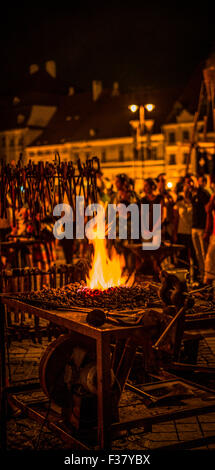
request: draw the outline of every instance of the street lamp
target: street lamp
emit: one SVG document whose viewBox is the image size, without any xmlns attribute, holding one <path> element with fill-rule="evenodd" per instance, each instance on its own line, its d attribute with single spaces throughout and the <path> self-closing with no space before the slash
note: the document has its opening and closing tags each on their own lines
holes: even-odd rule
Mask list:
<svg viewBox="0 0 215 470">
<path fill-rule="evenodd" d="M 138 107 L 137 105 L 133 104 L 134 105 L 130 105 L 128 108 L 134 113 L 137 111 Z"/>
<path fill-rule="evenodd" d="M 146 104 L 145 107 L 147 110 L 148 111 L 150 112 L 154 110 L 153 109 L 155 108 L 155 105 L 151 104 Z"/>
<path fill-rule="evenodd" d="M 136 113 L 139 109 L 139 119 L 129 121 L 131 126 L 135 130 L 134 137 L 134 162 L 136 158 L 138 161 L 139 140 L 139 136 L 143 133 L 144 129 L 144 127 L 146 128 L 147 136 L 147 151 L 148 155 L 150 153 L 151 143 L 150 138 L 151 132 L 154 122 L 154 120 L 145 119 L 145 109 L 149 112 L 153 111 L 155 107 L 155 105 L 150 103 L 146 103 L 148 104 L 140 105 L 132 104 L 128 106 L 129 110 L 133 113 Z M 142 166 L 144 157 L 142 155 Z M 142 167 L 142 172 L 143 170 L 143 165 Z"/>
</svg>

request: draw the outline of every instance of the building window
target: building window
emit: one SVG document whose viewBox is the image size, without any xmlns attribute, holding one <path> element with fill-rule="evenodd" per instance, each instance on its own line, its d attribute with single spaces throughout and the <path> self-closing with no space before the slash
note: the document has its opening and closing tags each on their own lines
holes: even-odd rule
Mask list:
<svg viewBox="0 0 215 470">
<path fill-rule="evenodd" d="M 157 160 L 157 148 L 156 147 L 152 147 L 151 152 L 151 159 L 153 160 Z"/>
<path fill-rule="evenodd" d="M 141 161 L 144 161 L 144 148 L 141 144 L 140 153 L 140 157 Z"/>
<path fill-rule="evenodd" d="M 23 137 L 20 137 L 18 144 L 19 146 L 23 147 L 24 143 L 24 141 Z"/>
<path fill-rule="evenodd" d="M 145 156 L 146 160 L 152 160 L 152 148 L 148 146 L 147 146 L 145 150 Z"/>
<path fill-rule="evenodd" d="M 102 162 L 106 162 L 106 150 L 102 150 L 101 155 L 101 160 Z"/>
<path fill-rule="evenodd" d="M 174 144 L 176 140 L 175 137 L 175 132 L 170 132 L 169 135 L 169 144 Z"/>
<path fill-rule="evenodd" d="M 183 156 L 183 164 L 186 164 L 188 159 L 188 153 L 184 153 Z"/>
<path fill-rule="evenodd" d="M 1 139 L 1 146 L 4 148 L 6 145 L 6 140 L 5 136 L 2 136 Z"/>
<path fill-rule="evenodd" d="M 121 148 L 119 150 L 119 160 L 120 162 L 124 161 L 124 150 L 125 149 Z"/>
<path fill-rule="evenodd" d="M 14 138 L 11 138 L 10 141 L 10 147 L 14 147 Z"/>
<path fill-rule="evenodd" d="M 89 131 L 89 135 L 92 137 L 94 137 L 96 134 L 95 129 L 92 129 L 92 127 Z"/>
<path fill-rule="evenodd" d="M 175 165 L 176 163 L 176 155 L 174 154 L 170 154 L 169 159 L 169 165 Z"/>
<path fill-rule="evenodd" d="M 189 141 L 189 131 L 188 130 L 184 130 L 182 134 L 183 142 L 185 142 Z"/>
</svg>

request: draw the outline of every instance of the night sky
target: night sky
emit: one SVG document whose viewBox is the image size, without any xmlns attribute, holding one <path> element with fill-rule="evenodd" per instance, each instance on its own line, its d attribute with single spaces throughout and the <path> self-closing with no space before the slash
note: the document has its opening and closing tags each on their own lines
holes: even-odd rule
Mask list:
<svg viewBox="0 0 215 470">
<path fill-rule="evenodd" d="M 27 6 L 15 6 L 11 8 L 5 6 L 0 19 L 1 56 L 2 60 L 0 82 L 1 94 L 5 93 L 9 85 L 21 79 L 26 74 L 31 63 L 37 63 L 43 66 L 45 60 L 54 59 L 57 65 L 57 76 L 70 84 L 90 89 L 92 79 L 101 79 L 107 88 L 115 81 L 119 81 L 121 89 L 133 86 L 172 87 L 184 84 L 201 61 L 205 60 L 211 50 L 215 49 L 215 34 L 209 20 L 211 16 L 207 2 L 183 3 L 176 2 L 170 7 L 165 4 L 142 1 L 140 7 L 136 1 L 130 2 L 129 7 L 122 3 L 75 2 L 71 0 L 67 7 L 61 2 L 56 6 L 48 7 L 32 6 L 30 1 Z"/>
</svg>

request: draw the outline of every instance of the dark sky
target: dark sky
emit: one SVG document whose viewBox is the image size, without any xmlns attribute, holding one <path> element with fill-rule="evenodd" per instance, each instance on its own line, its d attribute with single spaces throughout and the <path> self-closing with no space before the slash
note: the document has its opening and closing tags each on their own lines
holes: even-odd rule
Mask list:
<svg viewBox="0 0 215 470">
<path fill-rule="evenodd" d="M 186 82 L 195 68 L 208 54 L 215 44 L 215 35 L 209 19 L 212 15 L 209 10 L 207 1 L 192 3 L 188 1 L 183 3 L 173 2 L 171 7 L 164 3 L 142 0 L 141 6 L 135 1 L 130 1 L 128 6 L 122 3 L 86 2 L 59 2 L 57 7 L 53 1 L 52 7 L 31 6 L 31 2 L 24 6 L 5 7 L 0 19 L 1 67 L 0 84 L 2 93 L 12 81 L 22 78 L 31 63 L 44 64 L 45 60 L 52 59 L 56 60 L 58 77 L 76 85 L 86 88 L 90 88 L 92 79 L 102 79 L 105 86 L 110 86 L 113 81 L 119 81 L 121 87 L 141 85 L 156 86 L 177 86 Z"/>
</svg>

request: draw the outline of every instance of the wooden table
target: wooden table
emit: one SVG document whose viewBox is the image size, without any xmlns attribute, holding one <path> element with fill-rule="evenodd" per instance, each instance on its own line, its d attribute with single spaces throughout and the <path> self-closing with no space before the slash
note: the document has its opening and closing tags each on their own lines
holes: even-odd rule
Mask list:
<svg viewBox="0 0 215 470">
<path fill-rule="evenodd" d="M 86 337 L 92 338 L 96 343 L 97 377 L 97 383 L 98 397 L 97 401 L 98 413 L 98 447 L 101 449 L 110 448 L 111 440 L 110 434 L 111 420 L 111 387 L 110 383 L 111 357 L 111 352 L 110 347 L 112 339 L 122 339 L 130 337 L 139 330 L 143 330 L 143 326 L 120 326 L 107 323 L 98 328 L 89 325 L 86 321 L 86 314 L 84 313 L 61 311 L 50 311 L 30 305 L 15 299 L 10 298 L 6 296 L 1 296 L 0 315 L 1 369 L 1 407 L 2 447 L 6 444 L 6 398 L 7 393 L 6 380 L 5 342 L 5 306 L 14 311 L 20 311 L 24 313 L 29 313 L 49 321 L 72 332 L 78 333 Z"/>
</svg>

